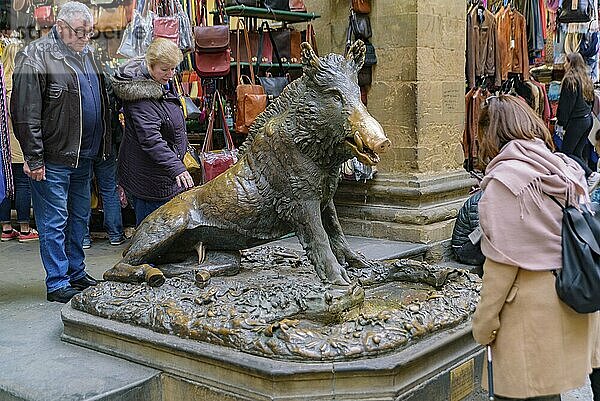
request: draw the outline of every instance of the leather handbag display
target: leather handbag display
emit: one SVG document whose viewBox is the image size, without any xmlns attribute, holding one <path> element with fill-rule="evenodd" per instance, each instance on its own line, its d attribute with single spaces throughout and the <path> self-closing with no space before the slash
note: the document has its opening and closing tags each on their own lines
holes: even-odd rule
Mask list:
<svg viewBox="0 0 600 401">
<path fill-rule="evenodd" d="M 283 63 L 299 63 L 301 59 L 301 54 L 300 45 L 302 40 L 301 37 L 301 32 L 290 29 L 284 29 L 280 30 L 276 30 L 272 31 L 274 43 L 278 50 Z"/>
<path fill-rule="evenodd" d="M 271 101 L 280 96 L 284 89 L 289 83 L 289 76 L 275 77 L 267 73 L 267 76 L 263 77 L 258 77 L 260 84 L 263 88 L 268 97 L 269 101 Z"/>
<path fill-rule="evenodd" d="M 237 150 L 234 145 L 230 132 L 225 119 L 223 103 L 218 91 L 216 91 L 213 98 L 213 104 L 209 116 L 208 125 L 201 153 L 199 155 L 200 162 L 202 169 L 202 180 L 203 184 L 211 180 L 225 171 L 230 167 L 237 162 Z M 225 144 L 226 148 L 219 150 L 213 150 L 213 133 L 216 113 L 221 115 Z"/>
<path fill-rule="evenodd" d="M 304 34 L 305 34 L 304 41 L 309 43 L 313 49 L 313 50 L 317 56 L 319 55 L 318 50 L 317 44 L 316 35 L 314 28 L 314 27 L 311 23 L 307 23 L 307 28 Z M 299 60 L 301 59 L 300 57 Z"/>
<path fill-rule="evenodd" d="M 37 27 L 42 28 L 48 28 L 53 26 L 55 22 L 55 18 L 54 13 L 53 6 L 47 5 L 43 5 L 45 6 L 40 6 L 35 8 L 34 13 L 34 18 Z"/>
<path fill-rule="evenodd" d="M 255 54 L 258 48 L 258 44 L 259 32 L 248 32 L 250 44 L 251 44 L 250 54 Z M 239 62 L 248 62 L 247 55 L 248 53 L 245 46 L 245 41 L 240 42 L 240 47 Z M 230 44 L 236 43 L 237 37 L 237 30 L 232 30 L 234 31 L 230 31 Z M 231 46 L 231 54 L 234 61 L 238 61 L 237 46 Z M 250 61 L 255 62 L 257 58 L 253 57 Z"/>
<path fill-rule="evenodd" d="M 592 202 L 590 208 L 583 204 L 577 207 L 567 204 L 563 206 L 555 197 L 548 195 L 563 210 L 562 227 L 562 268 L 555 271 L 556 280 L 555 287 L 559 298 L 578 313 L 592 313 L 600 310 L 600 208 L 598 204 Z"/>
<path fill-rule="evenodd" d="M 352 10 L 356 12 L 357 13 L 365 14 L 369 14 L 371 11 L 371 7 L 370 0 L 352 0 Z"/>
<path fill-rule="evenodd" d="M 98 32 L 103 32 L 122 31 L 127 25 L 127 19 L 125 5 L 118 5 L 120 6 L 108 8 L 103 6 L 93 7 L 94 27 Z"/>
<path fill-rule="evenodd" d="M 370 39 L 372 35 L 372 31 L 369 16 L 365 14 L 358 14 L 351 10 L 350 19 L 350 26 L 352 27 L 352 31 L 356 39 L 360 39 L 364 41 Z"/>
<path fill-rule="evenodd" d="M 196 51 L 203 53 L 211 53 L 222 52 L 230 47 L 230 40 L 229 27 L 226 25 L 218 25 L 208 26 L 207 21 L 207 8 L 205 0 L 198 1 L 197 10 L 199 10 L 197 18 L 197 24 L 194 28 L 194 34 Z M 222 12 L 221 8 L 218 9 Z M 223 18 L 221 15 L 221 21 Z"/>
<path fill-rule="evenodd" d="M 582 23 L 591 21 L 594 11 L 594 7 L 590 0 L 563 0 L 562 4 L 557 13 L 558 17 L 557 19 L 559 23 Z"/>
<path fill-rule="evenodd" d="M 290 11 L 290 7 L 289 0 L 264 0 L 264 8 L 271 9 L 275 10 Z"/>
<path fill-rule="evenodd" d="M 359 71 L 357 75 L 358 79 L 358 84 L 361 88 L 362 87 L 368 86 L 372 84 L 372 67 L 370 66 L 364 65 Z"/>
<path fill-rule="evenodd" d="M 155 15 L 153 19 L 153 38 L 165 38 L 170 40 L 179 45 L 179 32 L 180 25 L 178 17 L 175 15 L 175 11 L 173 1 L 179 1 L 177 0 L 157 0 L 159 4 L 155 3 L 154 12 Z"/>
<path fill-rule="evenodd" d="M 289 0 L 289 5 L 290 11 L 295 12 L 302 12 L 306 13 L 307 11 L 306 7 L 304 3 L 304 0 Z"/>
<path fill-rule="evenodd" d="M 376 65 L 377 63 L 377 58 L 375 50 L 375 48 L 372 43 L 368 42 L 365 42 L 366 51 L 364 64 L 365 66 L 369 66 Z"/>
<path fill-rule="evenodd" d="M 239 61 L 236 64 L 238 84 L 236 88 L 236 108 L 235 129 L 237 133 L 247 134 L 251 125 L 260 113 L 265 110 L 267 103 L 267 97 L 262 86 L 256 84 L 254 73 L 253 64 L 249 63 L 250 74 L 250 78 L 241 74 L 241 65 Z M 237 53 L 240 54 L 239 37 L 241 29 L 243 31 L 246 44 L 246 49 L 248 50 L 247 59 L 253 59 L 249 53 L 250 46 L 248 34 L 244 22 L 240 19 L 237 24 Z M 248 79 L 248 83 L 244 83 L 244 78 Z"/>
<path fill-rule="evenodd" d="M 226 49 L 224 52 L 214 53 L 201 53 L 195 52 L 194 54 L 195 68 L 199 76 L 204 78 L 213 77 L 219 77 L 228 75 L 230 72 L 231 54 L 230 49 Z"/>
<path fill-rule="evenodd" d="M 271 46 L 279 67 L 279 74 L 284 76 L 273 76 L 271 72 L 267 72 L 264 77 L 257 77 L 260 83 L 268 97 L 268 100 L 271 101 L 278 97 L 290 81 L 289 74 L 285 73 L 280 55 L 277 47 L 275 44 L 272 33 L 267 21 L 264 21 L 261 27 L 261 37 L 265 36 L 264 34 L 266 30 L 266 37 Z M 256 73 L 259 74 L 260 66 L 259 62 L 257 60 L 256 67 Z M 260 58 L 261 50 L 259 47 L 258 58 Z"/>
<path fill-rule="evenodd" d="M 252 52 L 256 55 L 255 61 L 257 70 L 256 72 L 258 75 L 258 70 L 260 67 L 260 63 L 271 63 L 273 58 L 274 48 L 273 40 L 270 27 L 267 21 L 263 21 L 259 30 L 258 34 L 257 47 L 256 52 Z"/>
</svg>

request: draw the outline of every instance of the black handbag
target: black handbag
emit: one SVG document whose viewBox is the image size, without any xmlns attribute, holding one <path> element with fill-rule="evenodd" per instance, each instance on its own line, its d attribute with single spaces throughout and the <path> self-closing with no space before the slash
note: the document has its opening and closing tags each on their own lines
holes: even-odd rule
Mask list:
<svg viewBox="0 0 600 401">
<path fill-rule="evenodd" d="M 582 35 L 580 45 L 579 52 L 584 59 L 589 59 L 593 57 L 598 54 L 599 48 L 599 36 L 598 32 L 589 32 Z"/>
<path fill-rule="evenodd" d="M 370 66 L 378 64 L 377 63 L 377 58 L 374 46 L 370 42 L 366 42 L 365 45 L 366 49 L 364 65 L 366 66 Z"/>
<path fill-rule="evenodd" d="M 351 10 L 350 19 L 350 24 L 353 33 L 356 39 L 360 39 L 366 41 L 371 38 L 372 32 L 370 20 L 369 15 L 365 14 L 358 14 Z"/>
<path fill-rule="evenodd" d="M 591 21 L 594 8 L 590 0 L 563 0 L 562 7 L 557 11 L 558 18 L 558 22 L 563 23 L 582 23 Z"/>
<path fill-rule="evenodd" d="M 367 65 L 364 65 L 359 71 L 357 75 L 358 81 L 358 85 L 361 87 L 371 85 L 372 81 L 372 67 Z"/>
<path fill-rule="evenodd" d="M 270 101 L 278 97 L 282 93 L 283 89 L 287 86 L 289 82 L 289 76 L 278 77 L 268 76 L 263 77 L 258 77 L 261 86 L 264 88 L 265 92 L 268 96 Z"/>
<path fill-rule="evenodd" d="M 289 0 L 264 0 L 264 8 L 276 10 L 290 11 L 289 2 Z"/>
<path fill-rule="evenodd" d="M 592 313 L 600 310 L 600 206 L 593 202 L 592 206 L 580 205 L 579 209 L 568 204 L 564 207 L 557 199 L 549 195 L 552 200 L 560 206 L 563 211 L 562 226 L 562 269 L 555 272 L 556 278 L 555 286 L 559 298 L 578 313 Z"/>
</svg>

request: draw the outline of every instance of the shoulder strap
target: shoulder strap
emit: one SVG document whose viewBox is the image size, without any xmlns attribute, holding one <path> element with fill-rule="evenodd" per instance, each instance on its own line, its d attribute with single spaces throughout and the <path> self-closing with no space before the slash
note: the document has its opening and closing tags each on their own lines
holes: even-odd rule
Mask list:
<svg viewBox="0 0 600 401">
<path fill-rule="evenodd" d="M 563 210 L 565 209 L 565 205 L 564 207 L 554 196 L 547 194 L 554 202 L 555 203 Z"/>
</svg>

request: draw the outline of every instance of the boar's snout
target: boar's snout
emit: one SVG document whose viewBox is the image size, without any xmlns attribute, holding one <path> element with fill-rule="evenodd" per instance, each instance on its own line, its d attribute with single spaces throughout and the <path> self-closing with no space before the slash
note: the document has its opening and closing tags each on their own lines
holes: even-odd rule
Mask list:
<svg viewBox="0 0 600 401">
<path fill-rule="evenodd" d="M 360 162 L 369 165 L 374 165 L 378 163 L 380 159 L 379 154 L 384 153 L 391 147 L 391 142 L 387 137 L 379 122 L 373 118 L 362 104 L 354 110 L 349 117 L 349 122 L 352 130 L 352 134 L 346 138 L 346 143 Z"/>
</svg>

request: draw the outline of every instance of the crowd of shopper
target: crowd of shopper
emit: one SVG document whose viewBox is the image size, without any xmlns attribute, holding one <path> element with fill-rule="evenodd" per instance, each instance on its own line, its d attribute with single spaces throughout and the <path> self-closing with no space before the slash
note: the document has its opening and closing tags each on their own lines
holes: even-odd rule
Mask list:
<svg viewBox="0 0 600 401">
<path fill-rule="evenodd" d="M 127 193 L 135 211 L 137 225 L 155 209 L 194 184 L 182 161 L 187 145 L 184 116 L 179 98 L 171 81 L 175 68 L 182 60 L 182 54 L 177 45 L 166 39 L 156 39 L 151 43 L 145 56 L 126 63 L 112 77 L 106 73 L 89 43 L 93 31 L 93 18 L 89 8 L 83 3 L 71 1 L 62 5 L 50 32 L 20 49 L 18 44 L 8 46 L 3 53 L 7 86 L 10 98 L 10 117 L 14 133 L 12 157 L 18 230 L 13 229 L 11 221 L 11 199 L 5 199 L 0 206 L 0 221 L 2 225 L 2 241 L 17 239 L 22 242 L 39 238 L 41 259 L 46 273 L 47 300 L 66 303 L 76 294 L 98 282 L 86 272 L 84 249 L 90 248 L 91 193 L 93 181 L 102 204 L 104 224 L 111 245 L 120 245 L 125 241 L 122 218 L 120 193 Z M 32 208 L 37 231 L 28 226 Z M 124 131 L 119 118 L 121 111 L 124 115 Z"/>
</svg>

